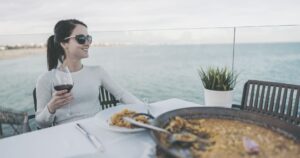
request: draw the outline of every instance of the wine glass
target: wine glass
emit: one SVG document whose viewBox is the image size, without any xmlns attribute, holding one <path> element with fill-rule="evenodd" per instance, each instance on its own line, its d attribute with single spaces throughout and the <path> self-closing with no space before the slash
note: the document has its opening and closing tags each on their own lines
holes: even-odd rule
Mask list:
<svg viewBox="0 0 300 158">
<path fill-rule="evenodd" d="M 144 105 L 146 105 L 147 109 L 147 114 L 151 114 L 150 109 L 149 99 L 145 97 L 141 100 L 143 100 Z"/>
<path fill-rule="evenodd" d="M 55 69 L 54 70 L 53 85 L 55 90 L 58 91 L 64 90 L 68 90 L 69 93 L 73 87 L 73 80 L 70 72 L 68 67 L 66 66 L 61 65 L 61 66 Z M 70 117 L 71 113 L 71 106 L 72 105 L 68 104 L 68 114 Z"/>
</svg>

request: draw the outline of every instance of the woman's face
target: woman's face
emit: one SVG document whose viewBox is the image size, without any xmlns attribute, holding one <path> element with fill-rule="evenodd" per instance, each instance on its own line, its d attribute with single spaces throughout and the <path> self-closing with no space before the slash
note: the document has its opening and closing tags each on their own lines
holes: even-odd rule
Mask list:
<svg viewBox="0 0 300 158">
<path fill-rule="evenodd" d="M 67 57 L 67 59 L 74 60 L 78 60 L 89 57 L 88 56 L 88 50 L 90 46 L 91 43 L 86 40 L 85 43 L 82 44 L 78 43 L 77 38 L 76 40 L 75 36 L 80 35 L 82 35 L 87 36 L 88 34 L 87 28 L 85 26 L 78 24 L 77 24 L 72 33 L 70 36 L 69 42 L 65 43 L 63 43 Z"/>
</svg>

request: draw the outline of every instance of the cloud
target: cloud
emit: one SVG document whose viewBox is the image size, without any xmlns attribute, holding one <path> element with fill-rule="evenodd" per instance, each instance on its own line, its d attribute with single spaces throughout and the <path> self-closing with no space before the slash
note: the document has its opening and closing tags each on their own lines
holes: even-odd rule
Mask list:
<svg viewBox="0 0 300 158">
<path fill-rule="evenodd" d="M 0 34 L 46 33 L 51 33 L 56 22 L 61 19 L 76 18 L 81 20 L 88 24 L 91 30 L 119 30 L 142 29 L 169 28 L 193 28 L 198 27 L 221 26 L 261 25 L 294 24 L 300 24 L 300 18 L 297 17 L 300 15 L 300 1 L 296 0 L 253 0 L 249 1 L 243 0 L 150 0 L 90 0 L 86 1 L 72 0 L 51 0 L 47 1 L 31 0 L 16 0 L 8 2 L 0 0 L 1 4 L 6 4 L 0 6 Z"/>
</svg>

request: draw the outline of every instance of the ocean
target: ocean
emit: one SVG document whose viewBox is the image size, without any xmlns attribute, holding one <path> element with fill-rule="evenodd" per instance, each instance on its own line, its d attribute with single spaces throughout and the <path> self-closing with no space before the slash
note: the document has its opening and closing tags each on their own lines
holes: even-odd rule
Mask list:
<svg viewBox="0 0 300 158">
<path fill-rule="evenodd" d="M 146 45 L 103 47 L 91 47 L 89 51 L 90 57 L 83 60 L 84 65 L 101 65 L 111 76 L 114 80 L 139 98 L 148 98 L 149 102 L 154 102 L 171 98 L 178 98 L 198 103 L 199 104 L 204 104 L 203 95 L 203 86 L 196 70 L 201 66 L 203 67 L 214 66 L 225 66 L 231 69 L 233 64 L 234 71 L 239 73 L 238 82 L 234 91 L 234 104 L 240 104 L 243 86 L 247 80 L 252 79 L 263 80 L 296 84 L 300 84 L 300 43 L 248 43 L 236 45 L 233 59 L 232 44 L 212 44 L 190 45 Z M 34 112 L 33 105 L 32 91 L 35 86 L 36 80 L 38 76 L 47 70 L 46 53 L 41 53 L 33 55 L 14 59 L 0 60 L 0 106 L 20 111 L 26 111 L 30 114 Z"/>
</svg>

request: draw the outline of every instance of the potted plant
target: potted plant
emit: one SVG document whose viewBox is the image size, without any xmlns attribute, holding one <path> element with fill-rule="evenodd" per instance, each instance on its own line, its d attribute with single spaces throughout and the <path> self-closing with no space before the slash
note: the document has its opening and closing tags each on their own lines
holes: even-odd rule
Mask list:
<svg viewBox="0 0 300 158">
<path fill-rule="evenodd" d="M 238 75 L 231 71 L 227 68 L 226 67 L 222 68 L 216 67 L 210 67 L 205 70 L 201 67 L 202 68 L 198 69 L 198 73 L 201 79 L 202 83 L 204 87 L 204 97 L 205 105 L 210 106 L 214 106 L 231 107 L 232 103 L 233 95 L 233 90 L 236 84 L 237 78 Z"/>
</svg>

